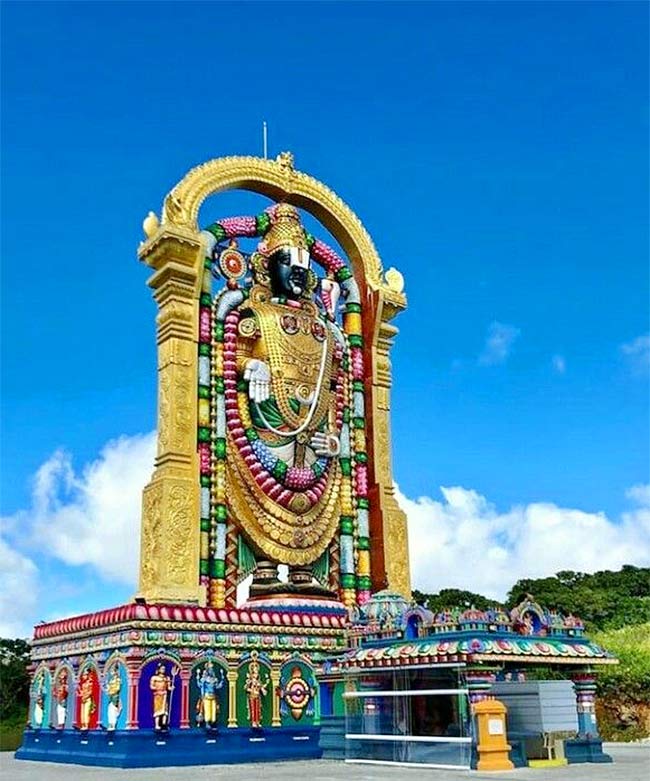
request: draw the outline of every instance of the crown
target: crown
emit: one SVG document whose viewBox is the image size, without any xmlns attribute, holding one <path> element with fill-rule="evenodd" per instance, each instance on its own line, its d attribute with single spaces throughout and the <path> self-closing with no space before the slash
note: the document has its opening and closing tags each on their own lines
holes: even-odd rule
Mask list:
<svg viewBox="0 0 650 781">
<path fill-rule="evenodd" d="M 286 203 L 279 203 L 272 212 L 272 224 L 262 243 L 265 254 L 270 255 L 278 249 L 285 247 L 293 247 L 307 250 L 308 248 L 299 214 L 296 208 Z"/>
</svg>

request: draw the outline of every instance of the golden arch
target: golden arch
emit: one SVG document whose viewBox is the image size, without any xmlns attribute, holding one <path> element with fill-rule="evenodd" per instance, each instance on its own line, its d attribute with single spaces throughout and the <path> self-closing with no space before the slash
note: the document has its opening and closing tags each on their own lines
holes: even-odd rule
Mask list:
<svg viewBox="0 0 650 781">
<path fill-rule="evenodd" d="M 318 219 L 338 241 L 350 260 L 356 277 L 364 282 L 373 290 L 387 290 L 396 309 L 403 309 L 406 304 L 399 280 L 389 273 L 385 281 L 381 261 L 373 242 L 357 216 L 331 189 L 310 175 L 294 170 L 291 153 L 283 153 L 274 161 L 253 157 L 228 157 L 214 159 L 190 170 L 165 198 L 162 216 L 163 226 L 167 225 L 198 230 L 197 222 L 199 210 L 204 200 L 211 195 L 231 189 L 242 189 L 264 195 L 276 201 L 285 201 L 304 209 Z"/>
<path fill-rule="evenodd" d="M 358 217 L 334 192 L 317 180 L 294 169 L 292 155 L 283 152 L 275 161 L 252 157 L 229 157 L 215 159 L 192 169 L 165 197 L 161 221 L 151 212 L 143 224 L 147 238 L 139 246 L 138 255 L 154 272 L 149 281 L 158 305 L 157 328 L 158 356 L 158 450 L 153 477 L 143 492 L 142 533 L 139 595 L 151 602 L 191 602 L 206 605 L 205 586 L 199 586 L 199 553 L 204 543 L 197 520 L 199 512 L 198 458 L 196 444 L 197 401 L 194 393 L 198 380 L 198 354 L 196 346 L 200 289 L 205 249 L 197 221 L 201 205 L 208 196 L 231 189 L 247 190 L 302 208 L 321 222 L 337 240 L 351 262 L 369 318 L 363 332 L 368 371 L 368 452 L 373 471 L 370 521 L 372 590 L 388 587 L 410 598 L 410 584 L 406 519 L 394 496 L 390 440 L 390 402 L 391 370 L 389 352 L 397 330 L 389 321 L 406 306 L 401 273 L 391 268 L 384 274 L 378 252 Z"/>
</svg>

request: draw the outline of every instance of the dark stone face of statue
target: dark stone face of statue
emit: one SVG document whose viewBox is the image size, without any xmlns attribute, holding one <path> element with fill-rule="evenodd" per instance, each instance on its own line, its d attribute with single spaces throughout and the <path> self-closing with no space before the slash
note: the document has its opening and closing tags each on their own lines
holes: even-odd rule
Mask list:
<svg viewBox="0 0 650 781">
<path fill-rule="evenodd" d="M 285 248 L 277 249 L 269 258 L 268 264 L 272 293 L 275 297 L 283 296 L 288 299 L 297 300 L 304 294 L 308 281 L 308 255 L 301 256 L 304 250 Z"/>
</svg>

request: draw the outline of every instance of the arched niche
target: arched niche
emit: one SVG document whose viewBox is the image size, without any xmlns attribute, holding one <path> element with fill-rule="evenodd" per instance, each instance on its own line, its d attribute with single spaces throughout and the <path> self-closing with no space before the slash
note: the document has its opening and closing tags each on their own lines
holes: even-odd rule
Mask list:
<svg viewBox="0 0 650 781">
<path fill-rule="evenodd" d="M 128 686 L 128 675 L 124 657 L 118 653 L 114 653 L 107 661 L 104 666 L 104 673 L 102 679 L 102 689 L 100 721 L 109 731 L 126 728 L 128 706 L 127 698 Z"/>
<path fill-rule="evenodd" d="M 32 728 L 39 729 L 48 726 L 48 717 L 50 712 L 51 694 L 51 674 L 49 669 L 45 663 L 41 663 L 37 668 L 33 676 L 32 683 L 30 689 L 30 716 L 29 721 Z"/>
<path fill-rule="evenodd" d="M 81 730 L 94 729 L 98 727 L 100 719 L 100 696 L 101 692 L 99 668 L 96 661 L 89 657 L 80 666 L 77 686 L 75 693 L 75 715 L 74 722 Z"/>
<path fill-rule="evenodd" d="M 206 709 L 202 701 L 201 679 L 209 663 L 213 665 L 214 685 L 214 693 L 216 701 L 216 722 L 213 726 L 226 726 L 229 712 L 229 688 L 227 679 L 228 663 L 226 659 L 218 654 L 203 654 L 193 662 L 190 669 L 189 692 L 189 712 L 190 726 L 195 727 L 211 726 L 206 721 Z"/>
<path fill-rule="evenodd" d="M 76 681 L 73 668 L 68 662 L 62 662 L 56 668 L 53 677 L 51 703 L 51 724 L 58 729 L 67 729 L 72 727 L 74 715 L 74 707 L 76 687 Z"/>
<path fill-rule="evenodd" d="M 271 726 L 273 711 L 273 699 L 276 695 L 274 691 L 271 672 L 272 668 L 270 660 L 263 654 L 254 651 L 242 658 L 238 668 L 238 675 L 236 687 L 237 709 L 239 726 L 255 727 L 255 707 L 259 709 L 256 716 L 260 719 L 258 726 L 267 727 Z M 257 679 L 260 686 L 257 696 L 251 694 L 247 689 L 247 682 L 250 678 Z"/>
<path fill-rule="evenodd" d="M 182 689 L 180 675 L 181 663 L 175 656 L 165 653 L 158 653 L 144 659 L 140 670 L 138 698 L 138 724 L 141 729 L 154 729 L 154 694 L 151 688 L 151 680 L 156 672 L 159 665 L 163 664 L 165 674 L 171 678 L 171 688 L 167 694 L 166 706 L 168 715 L 168 725 L 171 729 L 180 727 Z"/>
</svg>

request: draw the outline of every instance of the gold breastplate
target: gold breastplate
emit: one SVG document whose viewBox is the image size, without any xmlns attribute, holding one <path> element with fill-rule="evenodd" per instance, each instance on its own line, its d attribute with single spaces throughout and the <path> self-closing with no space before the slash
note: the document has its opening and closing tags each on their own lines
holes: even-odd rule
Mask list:
<svg viewBox="0 0 650 781">
<path fill-rule="evenodd" d="M 250 306 L 255 313 L 262 344 L 258 354 L 263 353 L 270 367 L 272 392 L 285 423 L 292 429 L 300 427 L 314 406 L 309 428 L 314 431 L 327 412 L 330 400 L 330 385 L 334 344 L 333 336 L 320 318 L 315 304 L 308 302 L 300 309 L 263 300 L 261 296 L 251 295 Z M 297 412 L 290 404 L 291 398 L 300 401 L 300 407 Z"/>
</svg>

